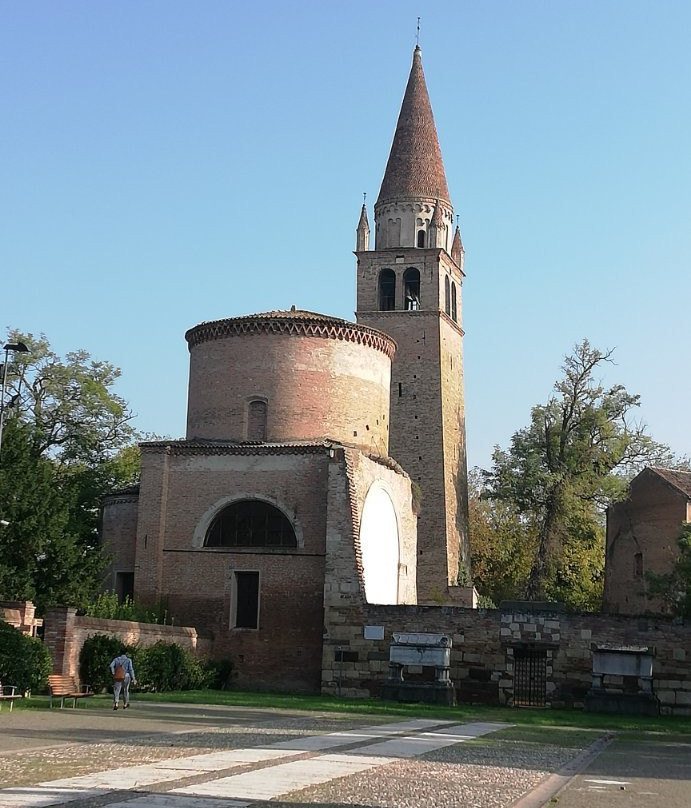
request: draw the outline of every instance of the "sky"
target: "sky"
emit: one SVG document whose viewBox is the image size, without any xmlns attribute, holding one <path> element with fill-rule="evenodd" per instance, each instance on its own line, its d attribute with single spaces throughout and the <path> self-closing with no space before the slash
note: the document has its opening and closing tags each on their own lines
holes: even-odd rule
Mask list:
<svg viewBox="0 0 691 808">
<path fill-rule="evenodd" d="M 681 455 L 691 455 L 689 331 L 691 292 L 691 6 L 686 0 L 525 0 L 421 4 L 406 0 L 239 3 L 228 0 L 0 0 L 0 327 L 46 335 L 57 354 L 81 348 L 123 370 L 116 389 L 130 404 L 138 430 L 172 438 L 184 436 L 189 355 L 183 333 L 200 322 L 292 306 L 353 320 L 355 303 L 355 230 L 364 191 L 370 204 L 377 198 L 411 62 L 418 15 L 423 63 L 450 189 L 466 247 L 463 310 L 466 413 L 469 466 L 489 467 L 494 446 L 507 447 L 514 432 L 529 423 L 531 407 L 548 400 L 566 354 L 583 338 L 614 356 L 601 378 L 642 396 L 638 416 L 653 437 Z"/>
</svg>

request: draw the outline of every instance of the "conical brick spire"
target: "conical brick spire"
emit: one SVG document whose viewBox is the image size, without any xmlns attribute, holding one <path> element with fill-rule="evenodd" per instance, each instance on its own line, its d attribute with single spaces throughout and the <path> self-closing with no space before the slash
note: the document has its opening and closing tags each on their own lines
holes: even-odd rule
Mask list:
<svg viewBox="0 0 691 808">
<path fill-rule="evenodd" d="M 378 199 L 378 204 L 391 199 L 423 197 L 443 200 L 450 203 L 450 199 L 435 125 L 422 65 L 420 47 L 416 46 L 413 57 L 413 61 L 390 153 Z"/>
</svg>

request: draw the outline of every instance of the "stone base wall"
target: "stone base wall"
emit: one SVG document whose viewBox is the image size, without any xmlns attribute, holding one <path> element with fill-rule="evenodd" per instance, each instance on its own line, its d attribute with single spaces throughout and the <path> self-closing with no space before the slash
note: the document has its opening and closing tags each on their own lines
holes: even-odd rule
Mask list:
<svg viewBox="0 0 691 808">
<path fill-rule="evenodd" d="M 76 609 L 64 607 L 57 607 L 47 611 L 45 619 L 45 628 L 44 641 L 50 652 L 53 660 L 53 672 L 73 676 L 79 679 L 79 654 L 86 639 L 97 634 L 105 634 L 119 637 L 125 644 L 137 644 L 149 646 L 161 641 L 168 643 L 175 643 L 196 653 L 201 656 L 206 656 L 210 653 L 209 641 L 199 637 L 195 628 L 141 623 L 130 621 L 108 620 L 76 615 Z"/>
<path fill-rule="evenodd" d="M 324 645 L 322 680 L 322 693 L 356 698 L 377 696 L 388 675 L 389 648 L 395 632 L 428 632 L 449 634 L 452 638 L 450 676 L 456 687 L 458 701 L 513 705 L 514 697 L 515 651 L 524 648 L 544 650 L 546 659 L 546 706 L 583 708 L 585 696 L 592 684 L 592 646 L 602 644 L 651 646 L 655 648 L 653 667 L 653 690 L 664 714 L 691 715 L 691 627 L 669 618 L 635 618 L 618 615 L 592 614 L 566 614 L 559 611 L 516 609 L 509 611 L 474 609 L 446 606 L 376 606 L 364 604 L 349 613 L 327 614 L 327 625 L 334 627 Z M 385 631 L 383 640 L 364 639 L 364 626 L 381 626 Z M 429 671 L 408 669 L 405 676 L 424 678 Z M 609 683 L 623 692 L 626 682 Z"/>
</svg>

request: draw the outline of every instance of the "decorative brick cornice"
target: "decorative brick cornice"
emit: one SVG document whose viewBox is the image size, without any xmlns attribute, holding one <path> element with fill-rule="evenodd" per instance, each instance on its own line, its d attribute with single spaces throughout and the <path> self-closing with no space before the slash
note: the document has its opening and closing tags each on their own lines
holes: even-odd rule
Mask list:
<svg viewBox="0 0 691 808">
<path fill-rule="evenodd" d="M 130 504 L 139 502 L 139 494 L 125 496 L 111 495 L 106 495 L 103 500 L 104 506 L 108 506 L 120 504 Z"/>
<path fill-rule="evenodd" d="M 138 483 L 115 490 L 104 496 L 103 500 L 104 504 L 111 505 L 129 503 L 137 503 L 139 499 L 140 485 Z"/>
<path fill-rule="evenodd" d="M 265 334 L 312 337 L 353 342 L 373 348 L 392 358 L 396 348 L 396 343 L 384 333 L 372 328 L 340 319 L 305 311 L 279 311 L 213 321 L 202 323 L 188 330 L 185 335 L 189 348 L 206 342 L 238 336 Z"/>
<path fill-rule="evenodd" d="M 238 443 L 209 441 L 182 440 L 178 441 L 167 441 L 145 442 L 139 444 L 142 451 L 155 454 L 180 455 L 240 455 L 244 456 L 263 455 L 309 454 L 323 454 L 337 445 L 327 441 L 323 441 L 304 443 L 262 443 L 256 442 Z"/>
</svg>

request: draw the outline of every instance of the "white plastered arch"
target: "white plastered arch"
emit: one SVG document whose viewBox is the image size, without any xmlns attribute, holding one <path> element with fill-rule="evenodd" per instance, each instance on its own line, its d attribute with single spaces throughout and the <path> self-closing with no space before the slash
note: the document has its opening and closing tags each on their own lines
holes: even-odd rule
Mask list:
<svg viewBox="0 0 691 808">
<path fill-rule="evenodd" d="M 400 554 L 398 519 L 391 495 L 382 481 L 375 481 L 370 487 L 365 498 L 360 521 L 360 546 L 363 568 L 365 595 L 368 603 L 383 604 L 397 604 Z"/>
</svg>

